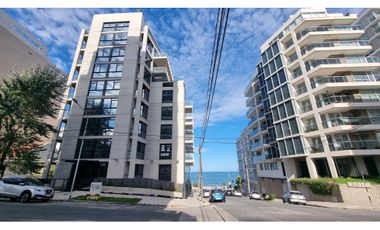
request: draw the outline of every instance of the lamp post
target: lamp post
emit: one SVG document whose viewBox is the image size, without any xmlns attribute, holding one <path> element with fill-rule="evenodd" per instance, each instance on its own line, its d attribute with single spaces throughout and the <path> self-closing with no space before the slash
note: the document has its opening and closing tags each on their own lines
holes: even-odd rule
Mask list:
<svg viewBox="0 0 380 230">
<path fill-rule="evenodd" d="M 79 153 L 77 159 L 76 165 L 72 182 L 69 197 L 70 200 L 72 195 L 72 194 L 74 187 L 75 182 L 78 170 L 80 161 L 80 159 L 82 152 L 84 141 L 86 139 L 82 138 L 82 141 L 80 147 Z M 84 115 L 85 115 L 85 111 L 79 104 L 75 98 L 72 98 L 72 101 L 77 104 L 80 109 L 82 110 Z M 86 117 L 86 120 L 83 135 L 84 136 L 86 135 L 86 131 L 88 123 L 88 117 Z"/>
</svg>

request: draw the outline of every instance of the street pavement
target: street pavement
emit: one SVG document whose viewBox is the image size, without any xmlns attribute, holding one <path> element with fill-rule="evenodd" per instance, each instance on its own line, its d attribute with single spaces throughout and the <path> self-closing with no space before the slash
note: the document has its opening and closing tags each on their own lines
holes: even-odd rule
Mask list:
<svg viewBox="0 0 380 230">
<path fill-rule="evenodd" d="M 350 210 L 318 207 L 289 204 L 288 203 L 284 204 L 281 200 L 267 201 L 250 200 L 246 197 L 233 197 L 227 196 L 226 203 L 214 203 L 219 207 L 240 221 L 380 221 L 380 211 L 356 210 Z"/>
</svg>

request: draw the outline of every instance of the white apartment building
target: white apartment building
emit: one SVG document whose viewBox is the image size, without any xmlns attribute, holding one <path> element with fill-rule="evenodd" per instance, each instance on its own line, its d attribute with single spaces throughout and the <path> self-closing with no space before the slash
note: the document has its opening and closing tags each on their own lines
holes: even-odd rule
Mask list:
<svg viewBox="0 0 380 230">
<path fill-rule="evenodd" d="M 9 16 L 2 10 L 0 10 L 0 85 L 8 78 L 11 73 L 26 71 L 28 71 L 37 66 L 47 66 L 55 70 L 64 77 L 65 74 L 55 67 L 55 65 L 51 62 L 47 56 L 47 47 L 25 28 Z M 53 139 L 53 133 L 49 133 L 48 137 L 41 137 L 41 143 L 47 151 L 40 152 L 40 159 L 41 163 L 45 163 L 47 160 L 50 148 L 50 144 Z M 50 117 L 46 118 L 46 122 L 50 124 L 54 127 L 59 123 L 59 120 Z M 5 176 L 12 175 L 11 173 L 7 172 Z M 58 116 L 62 116 L 62 110 Z"/>
<path fill-rule="evenodd" d="M 360 26 L 364 29 L 365 33 L 365 39 L 367 39 L 369 44 L 372 46 L 372 50 L 371 55 L 378 56 L 380 56 L 380 9 L 378 8 L 372 8 L 368 9 L 365 9 L 359 13 L 357 20 L 353 24 L 356 25 Z"/>
<path fill-rule="evenodd" d="M 295 14 L 261 46 L 261 66 L 264 77 L 275 133 L 268 128 L 268 139 L 275 139 L 275 144 L 268 141 L 260 143 L 254 136 L 251 149 L 253 157 L 259 155 L 263 158 L 255 159 L 261 192 L 271 192 L 278 195 L 289 189 L 289 180 L 298 177 L 309 177 L 313 178 L 324 177 L 346 177 L 379 176 L 380 168 L 380 127 L 379 123 L 380 111 L 380 84 L 379 80 L 380 62 L 378 57 L 374 56 L 371 44 L 375 44 L 378 40 L 369 41 L 366 36 L 366 32 L 362 26 L 354 25 L 358 15 L 352 14 L 330 14 L 324 9 L 301 9 Z M 255 100 L 264 94 L 258 93 L 257 81 L 252 81 L 245 92 L 247 100 Z M 261 156 L 264 148 L 272 148 L 271 153 L 278 151 L 280 155 L 272 154 L 273 158 Z M 260 106 L 260 99 L 258 104 L 254 102 L 250 109 Z M 248 112 L 247 117 L 253 117 Z"/>
<path fill-rule="evenodd" d="M 51 160 L 52 165 L 58 164 L 54 175 L 56 186 L 66 188 L 71 182 L 79 153 L 81 153 L 78 175 L 75 182 L 76 188 L 86 187 L 96 179 L 112 185 L 135 186 L 155 189 L 169 187 L 184 191 L 186 181 L 187 171 L 194 163 L 192 104 L 185 101 L 185 82 L 182 80 L 174 81 L 168 58 L 160 49 L 149 28 L 144 22 L 142 12 L 130 13 L 94 15 L 90 31 L 82 30 L 69 77 L 70 86 L 60 133 L 57 137 L 57 144 Z"/>
</svg>

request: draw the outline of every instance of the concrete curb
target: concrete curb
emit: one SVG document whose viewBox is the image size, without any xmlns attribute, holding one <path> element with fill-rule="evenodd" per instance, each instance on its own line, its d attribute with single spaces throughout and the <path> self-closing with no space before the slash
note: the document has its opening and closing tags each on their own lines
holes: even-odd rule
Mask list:
<svg viewBox="0 0 380 230">
<path fill-rule="evenodd" d="M 349 207 L 344 207 L 346 206 L 341 207 L 335 206 L 336 207 L 320 204 L 314 204 L 306 203 L 306 206 L 308 206 L 324 208 L 340 209 L 347 210 L 356 210 L 371 211 L 375 211 L 380 212 L 380 210 L 375 208 L 367 208 L 351 207 L 353 208 Z"/>
</svg>

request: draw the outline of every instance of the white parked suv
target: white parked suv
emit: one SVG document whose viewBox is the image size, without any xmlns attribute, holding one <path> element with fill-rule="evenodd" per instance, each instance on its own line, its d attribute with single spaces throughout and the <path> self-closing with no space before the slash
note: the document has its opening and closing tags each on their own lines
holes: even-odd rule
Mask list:
<svg viewBox="0 0 380 230">
<path fill-rule="evenodd" d="M 18 200 L 23 203 L 27 202 L 32 199 L 42 200 L 43 201 L 47 201 L 52 199 L 54 195 L 54 191 L 52 188 L 45 186 L 40 182 L 36 180 L 28 178 L 4 178 L 0 183 L 0 197 L 5 197 L 15 201 Z"/>
</svg>

